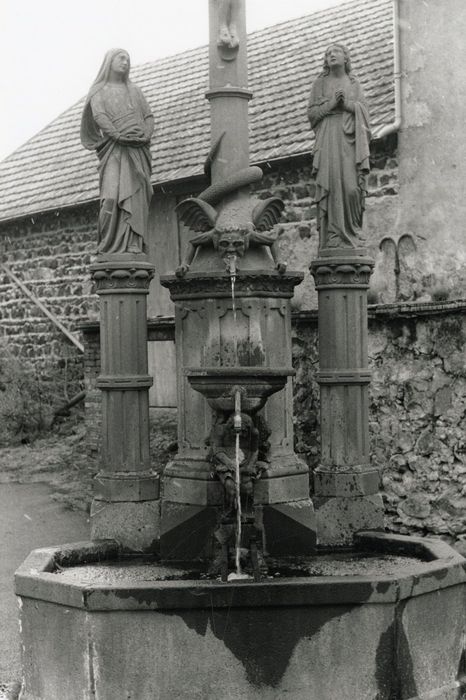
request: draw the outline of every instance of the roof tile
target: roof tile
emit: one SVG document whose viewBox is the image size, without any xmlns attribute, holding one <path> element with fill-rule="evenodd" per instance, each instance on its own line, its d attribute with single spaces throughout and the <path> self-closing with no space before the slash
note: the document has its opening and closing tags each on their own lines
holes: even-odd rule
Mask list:
<svg viewBox="0 0 466 700">
<path fill-rule="evenodd" d="M 249 82 L 254 98 L 250 104 L 250 146 L 251 162 L 256 163 L 307 153 L 311 150 L 313 141 L 306 114 L 306 107 L 311 82 L 320 71 L 324 50 L 334 40 L 347 44 L 353 57 L 353 69 L 363 85 L 369 105 L 374 137 L 394 116 L 392 0 L 353 0 L 342 5 L 273 26 L 250 34 L 248 40 Z M 208 86 L 208 51 L 206 46 L 134 67 L 131 77 L 143 90 L 155 114 L 156 130 L 152 145 L 154 185 L 202 174 L 204 160 L 209 148 L 209 109 L 204 94 Z M 83 98 L 58 117 L 49 125 L 0 163 L 0 221 L 93 200 L 98 197 L 97 161 L 93 153 L 84 150 L 80 144 L 79 129 Z"/>
</svg>

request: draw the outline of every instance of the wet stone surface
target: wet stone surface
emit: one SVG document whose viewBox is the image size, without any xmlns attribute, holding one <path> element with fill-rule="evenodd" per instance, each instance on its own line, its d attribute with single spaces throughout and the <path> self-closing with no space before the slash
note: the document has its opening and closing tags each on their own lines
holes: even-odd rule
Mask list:
<svg viewBox="0 0 466 700">
<path fill-rule="evenodd" d="M 320 554 L 313 557 L 268 560 L 268 575 L 264 576 L 264 580 L 326 576 L 331 577 L 352 576 L 405 575 L 422 573 L 424 567 L 428 569 L 430 564 L 415 557 L 397 555 L 347 552 L 338 553 Z M 124 583 L 130 579 L 132 583 L 192 580 L 220 580 L 219 576 L 210 575 L 207 568 L 201 565 L 177 566 L 163 564 L 145 559 L 137 559 L 91 563 L 57 569 L 54 573 L 66 582 L 83 584 L 104 585 Z"/>
</svg>

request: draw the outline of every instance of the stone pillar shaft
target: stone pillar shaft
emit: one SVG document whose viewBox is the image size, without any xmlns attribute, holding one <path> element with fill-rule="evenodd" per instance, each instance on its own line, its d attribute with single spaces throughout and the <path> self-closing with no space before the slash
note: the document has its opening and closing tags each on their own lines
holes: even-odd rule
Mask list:
<svg viewBox="0 0 466 700">
<path fill-rule="evenodd" d="M 209 0 L 210 49 L 209 53 L 210 63 L 209 71 L 210 79 L 210 88 L 206 95 L 211 107 L 211 143 L 215 145 L 222 133 L 223 135 L 217 155 L 212 164 L 212 185 L 224 181 L 229 175 L 249 166 L 248 100 L 253 96 L 247 89 L 248 78 L 245 0 L 232 0 L 231 16 L 238 42 L 237 51 L 223 52 L 218 43 L 220 27 L 219 20 L 219 0 Z"/>
<path fill-rule="evenodd" d="M 311 269 L 318 292 L 319 316 L 319 354 L 320 370 L 318 376 L 321 404 L 321 462 L 315 473 L 314 480 L 315 493 L 314 504 L 317 515 L 319 543 L 327 546 L 350 545 L 356 532 L 365 528 L 375 529 L 383 527 L 383 509 L 379 491 L 379 473 L 370 466 L 370 454 L 368 416 L 370 373 L 368 367 L 367 342 L 367 291 L 374 262 L 361 251 L 359 255 L 350 250 L 337 250 L 324 254 L 312 263 Z"/>
<path fill-rule="evenodd" d="M 148 374 L 147 345 L 147 294 L 154 271 L 144 255 L 135 260 L 127 254 L 107 256 L 90 267 L 100 301 L 101 372 L 97 383 L 102 392 L 102 436 L 101 469 L 94 482 L 94 499 L 91 513 L 92 521 L 92 535 L 94 539 L 109 538 L 117 539 L 127 550 L 150 551 L 157 537 L 159 484 L 157 475 L 150 470 L 149 439 L 149 409 L 148 392 L 153 380 Z"/>
</svg>

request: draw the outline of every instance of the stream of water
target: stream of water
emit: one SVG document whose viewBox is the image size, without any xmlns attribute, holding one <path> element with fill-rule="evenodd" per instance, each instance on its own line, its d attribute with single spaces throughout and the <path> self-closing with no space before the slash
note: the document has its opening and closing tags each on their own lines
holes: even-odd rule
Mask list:
<svg viewBox="0 0 466 700">
<path fill-rule="evenodd" d="M 236 516 L 237 523 L 236 532 L 235 555 L 236 577 L 242 577 L 241 562 L 242 516 L 241 499 L 240 446 L 241 418 L 241 395 L 239 389 L 235 393 L 235 421 L 234 423 L 236 432 L 235 441 L 235 469 L 236 503 Z M 231 287 L 231 293 L 234 329 L 234 352 L 235 366 L 238 366 L 238 344 L 236 302 L 235 295 L 236 269 L 236 259 L 232 255 L 228 260 L 228 270 L 230 275 Z"/>
</svg>

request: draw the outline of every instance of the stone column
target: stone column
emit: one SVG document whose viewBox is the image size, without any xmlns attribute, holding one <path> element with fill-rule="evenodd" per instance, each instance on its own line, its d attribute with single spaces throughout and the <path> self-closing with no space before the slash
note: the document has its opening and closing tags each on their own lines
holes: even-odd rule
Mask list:
<svg viewBox="0 0 466 700">
<path fill-rule="evenodd" d="M 318 293 L 319 317 L 319 352 L 320 368 L 318 379 L 320 386 L 321 414 L 321 462 L 314 475 L 314 506 L 316 511 L 318 544 L 324 546 L 338 546 L 351 545 L 355 534 L 359 529 L 383 529 L 383 506 L 379 488 L 379 473 L 370 466 L 368 415 L 368 392 L 370 381 L 367 351 L 367 290 L 374 263 L 362 249 L 321 250 L 319 258 L 312 262 L 311 270 Z"/>
<path fill-rule="evenodd" d="M 144 255 L 115 254 L 105 256 L 90 268 L 100 300 L 101 373 L 97 383 L 102 392 L 102 435 L 101 470 L 94 480 L 94 498 L 91 511 L 91 531 L 93 539 L 113 538 L 119 541 L 126 551 L 154 552 L 159 535 L 159 477 L 150 469 L 149 442 L 149 413 L 148 392 L 153 380 L 148 374 L 147 345 L 147 296 L 154 269 Z"/>
<path fill-rule="evenodd" d="M 247 45 L 245 0 L 232 0 L 232 20 L 235 28 L 238 45 L 234 50 L 223 49 L 219 44 L 219 0 L 209 0 L 209 22 L 210 36 L 209 53 L 210 67 L 209 71 L 210 81 L 210 90 L 205 94 L 210 103 L 211 125 L 211 143 L 215 144 L 223 133 L 216 157 L 212 164 L 212 183 L 215 184 L 222 181 L 231 174 L 249 166 L 248 105 L 248 101 L 252 98 L 252 94 L 248 89 Z"/>
</svg>

